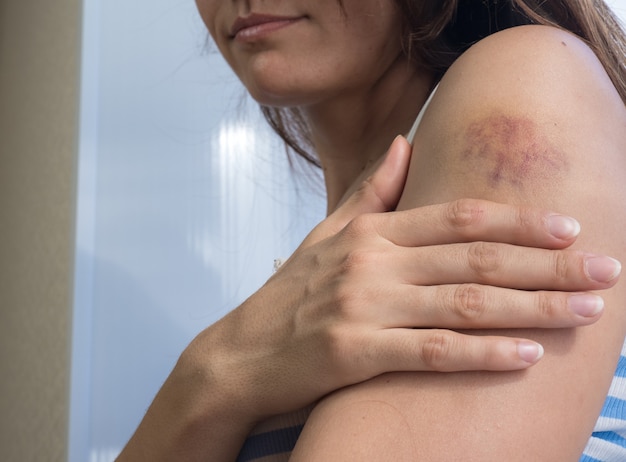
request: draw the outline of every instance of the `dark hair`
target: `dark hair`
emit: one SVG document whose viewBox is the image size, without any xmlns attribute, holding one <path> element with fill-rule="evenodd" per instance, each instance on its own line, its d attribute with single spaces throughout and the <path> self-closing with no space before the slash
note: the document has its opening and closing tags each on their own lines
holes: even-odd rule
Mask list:
<svg viewBox="0 0 626 462">
<path fill-rule="evenodd" d="M 574 33 L 589 45 L 599 58 L 624 102 L 626 102 L 626 75 L 624 67 L 624 59 L 626 55 L 626 37 L 620 23 L 604 0 L 395 0 L 405 21 L 403 35 L 405 53 L 410 60 L 433 72 L 439 79 L 459 56 L 474 43 L 497 31 L 524 24 L 538 24 L 554 26 Z M 297 108 L 281 108 L 261 106 L 262 113 L 272 128 L 285 142 L 290 149 L 311 164 L 320 167 L 305 119 Z"/>
</svg>

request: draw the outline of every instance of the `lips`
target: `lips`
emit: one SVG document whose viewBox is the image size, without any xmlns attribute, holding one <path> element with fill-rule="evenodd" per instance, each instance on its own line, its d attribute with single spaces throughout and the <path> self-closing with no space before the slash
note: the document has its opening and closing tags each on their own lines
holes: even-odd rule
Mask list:
<svg viewBox="0 0 626 462">
<path fill-rule="evenodd" d="M 273 24 L 277 26 L 288 24 L 303 18 L 301 17 L 292 17 L 268 15 L 257 14 L 253 14 L 246 17 L 238 17 L 233 24 L 230 30 L 230 37 L 234 38 L 243 30 L 261 26 L 268 25 L 268 27 Z"/>
</svg>

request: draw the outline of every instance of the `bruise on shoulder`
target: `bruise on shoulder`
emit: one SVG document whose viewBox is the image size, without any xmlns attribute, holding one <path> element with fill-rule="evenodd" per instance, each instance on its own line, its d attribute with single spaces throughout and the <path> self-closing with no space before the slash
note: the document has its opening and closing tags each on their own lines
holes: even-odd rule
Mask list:
<svg viewBox="0 0 626 462">
<path fill-rule="evenodd" d="M 544 189 L 548 182 L 554 183 L 562 179 L 570 167 L 565 153 L 546 136 L 536 122 L 527 117 L 495 112 L 474 120 L 466 127 L 461 136 L 461 152 L 462 168 L 467 172 L 471 172 L 483 176 L 491 188 L 498 189 L 503 187 L 512 188 L 520 192 L 533 192 L 528 190 Z"/>
</svg>

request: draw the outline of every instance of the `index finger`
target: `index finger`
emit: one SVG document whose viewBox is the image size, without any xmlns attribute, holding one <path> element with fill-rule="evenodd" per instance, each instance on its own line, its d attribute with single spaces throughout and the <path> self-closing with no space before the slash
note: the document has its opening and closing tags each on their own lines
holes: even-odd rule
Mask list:
<svg viewBox="0 0 626 462">
<path fill-rule="evenodd" d="M 535 208 L 504 204 L 475 199 L 462 199 L 451 202 L 402 211 L 371 215 L 372 225 L 381 236 L 399 246 L 412 247 L 478 241 L 497 242 L 550 249 L 559 249 L 568 247 L 574 242 L 580 231 L 580 224 L 573 218 L 553 212 Z"/>
</svg>

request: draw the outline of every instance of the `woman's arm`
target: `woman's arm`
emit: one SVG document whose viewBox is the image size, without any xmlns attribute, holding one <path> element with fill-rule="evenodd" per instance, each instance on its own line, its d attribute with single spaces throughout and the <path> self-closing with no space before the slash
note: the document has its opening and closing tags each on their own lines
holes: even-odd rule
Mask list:
<svg viewBox="0 0 626 462">
<path fill-rule="evenodd" d="M 422 370 L 428 366 L 411 352 L 437 335 L 435 331 L 394 331 L 393 326 L 406 325 L 402 318 L 410 315 L 410 323 L 450 322 L 457 326 L 465 326 L 465 320 L 453 315 L 457 307 L 450 305 L 450 314 L 435 313 L 426 319 L 402 303 L 391 302 L 388 298 L 370 299 L 353 306 L 355 299 L 340 295 L 364 293 L 370 284 L 367 274 L 356 273 L 343 265 L 367 248 L 373 252 L 399 238 L 411 240 L 411 246 L 462 242 L 471 237 L 555 249 L 567 248 L 576 238 L 578 226 L 569 217 L 557 216 L 557 232 L 545 222 L 546 212 L 484 202 L 486 216 L 482 223 L 460 230 L 447 227 L 450 206 L 435 206 L 393 214 L 381 213 L 395 208 L 402 192 L 409 164 L 410 146 L 399 137 L 373 176 L 334 213 L 320 224 L 268 283 L 239 307 L 200 334 L 185 350 L 119 458 L 123 460 L 233 460 L 254 424 L 268 417 L 302 408 L 334 390 L 392 370 Z M 457 334 L 458 347 L 452 350 L 445 363 L 450 370 L 511 370 L 529 367 L 540 358 L 527 349 L 536 343 L 503 337 L 481 338 Z M 495 312 L 487 314 L 482 323 L 498 327 L 550 325 L 568 326 L 589 324 L 598 320 L 601 313 L 579 315 L 566 309 L 547 315 L 538 310 L 530 300 L 519 299 L 520 315 L 518 319 L 504 319 Z M 598 286 L 573 274 L 563 290 L 589 290 Z M 397 251 L 395 256 L 386 254 L 377 264 L 395 265 L 408 258 Z M 368 214 L 368 223 L 376 222 L 386 228 L 362 230 L 357 218 Z M 524 212 L 528 219 L 522 226 L 511 217 Z M 535 263 L 537 270 L 549 278 L 552 270 Z M 396 312 L 399 318 L 391 322 L 380 315 Z M 385 282 L 391 288 L 399 282 L 391 278 Z M 523 356 L 516 350 L 519 345 L 525 345 Z M 568 265 L 576 266 L 576 258 L 568 260 Z M 568 297 L 567 293 L 559 293 L 554 298 Z"/>
<path fill-rule="evenodd" d="M 538 255 L 529 268 L 552 288 L 566 291 L 604 288 L 612 284 L 594 282 L 574 271 L 564 280 L 555 277 L 555 271 L 548 263 L 554 253 L 562 255 L 565 267 L 576 269 L 582 259 L 560 250 L 574 243 L 579 227 L 570 218 L 535 209 L 482 202 L 483 219 L 459 228 L 456 202 L 399 212 L 380 213 L 395 208 L 404 186 L 410 152 L 407 142 L 399 138 L 372 177 L 341 207 L 317 227 L 267 284 L 231 313 L 199 335 L 185 351 L 148 410 L 141 423 L 118 460 L 194 460 L 233 461 L 252 425 L 271 416 L 302 408 L 334 390 L 394 370 L 429 370 L 429 360 L 414 353 L 437 344 L 438 329 L 406 329 L 411 326 L 488 327 L 568 327 L 590 324 L 600 319 L 600 312 L 576 313 L 564 303 L 572 294 L 554 291 L 548 299 L 561 307 L 553 312 L 542 312 L 534 296 L 527 297 L 510 290 L 489 288 L 490 295 L 504 291 L 517 308 L 517 317 L 503 316 L 498 309 L 487 310 L 479 321 L 466 318 L 463 305 L 450 298 L 444 310 L 419 311 L 400 291 L 409 287 L 403 282 L 412 275 L 412 252 L 433 256 L 443 248 L 452 259 L 464 255 L 472 240 L 488 240 L 511 256 L 519 246 L 529 246 Z M 439 365 L 447 370 L 515 370 L 529 367 L 538 360 L 536 343 L 502 336 L 483 337 L 454 333 L 455 344 Z M 515 263 L 500 276 L 514 280 L 529 267 Z M 459 265 L 452 262 L 431 274 L 435 279 L 449 271 L 459 271 Z M 389 268 L 384 277 L 372 278 L 371 268 Z M 427 287 L 413 287 L 426 297 L 436 295 Z M 470 267 L 461 271 L 472 279 Z"/>
<path fill-rule="evenodd" d="M 408 208 L 468 197 L 543 207 L 580 217 L 583 231 L 574 248 L 592 249 L 626 260 L 626 109 L 594 54 L 579 40 L 565 32 L 540 26 L 525 26 L 501 32 L 480 42 L 459 59 L 444 78 L 418 132 L 410 174 L 399 208 Z M 487 372 L 455 373 L 400 373 L 383 375 L 364 384 L 349 387 L 330 396 L 318 405 L 309 419 L 292 456 L 293 461 L 361 460 L 376 461 L 440 461 L 463 460 L 490 461 L 575 461 L 580 457 L 605 399 L 626 332 L 626 286 L 619 284 L 603 293 L 607 308 L 602 320 L 590 327 L 559 330 L 508 330 L 510 336 L 528 336 L 544 344 L 545 356 L 537 366 L 521 372 L 498 374 Z M 479 281 L 492 285 L 509 264 L 502 251 L 488 244 L 475 244 L 458 264 L 472 267 Z M 486 309 L 499 309 L 513 317 L 517 315 L 508 298 L 488 299 L 481 285 L 460 285 L 457 292 L 459 303 L 466 303 L 468 319 L 479 321 Z M 440 361 L 455 344 L 444 334 L 436 347 L 428 351 L 433 370 L 442 370 Z M 435 271 L 446 259 L 416 260 L 416 279 L 422 276 L 424 266 Z M 531 271 L 514 282 L 538 289 L 536 274 Z M 468 224 L 481 218 L 480 207 L 467 202 Z M 550 265 L 563 277 L 571 274 L 556 254 Z M 592 274 L 595 260 L 591 259 L 574 271 Z M 611 267 L 596 268 L 600 279 L 611 279 Z M 464 282 L 455 274 L 449 275 L 449 285 Z M 560 305 L 544 302 L 543 309 L 548 313 Z M 532 254 L 522 252 L 517 260 L 522 262 Z"/>
</svg>

